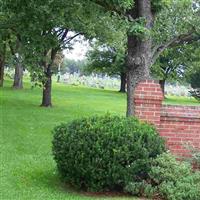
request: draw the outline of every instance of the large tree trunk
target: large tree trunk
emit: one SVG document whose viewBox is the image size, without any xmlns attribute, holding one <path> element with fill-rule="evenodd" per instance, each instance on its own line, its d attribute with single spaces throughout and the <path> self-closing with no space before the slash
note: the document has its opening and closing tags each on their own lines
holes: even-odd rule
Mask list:
<svg viewBox="0 0 200 200">
<path fill-rule="evenodd" d="M 129 35 L 128 38 L 128 49 L 127 68 L 128 66 L 127 73 L 127 116 L 131 116 L 134 115 L 134 94 L 136 85 L 142 80 L 151 78 L 150 77 L 150 68 L 152 57 L 152 51 L 151 53 L 152 45 L 152 41 L 150 36 L 147 36 L 143 38 Z M 134 9 L 130 13 L 134 19 L 136 19 L 140 17 L 142 17 L 146 18 L 146 28 L 150 29 L 152 27 L 153 19 L 150 0 L 136 0 L 135 3 Z"/>
<path fill-rule="evenodd" d="M 125 72 L 121 72 L 120 77 L 121 81 L 120 88 L 119 92 L 126 92 L 126 73 Z"/>
<path fill-rule="evenodd" d="M 51 66 L 49 65 L 46 70 L 45 74 L 46 76 L 46 80 L 43 84 L 43 93 L 42 102 L 41 106 L 46 107 L 50 107 L 52 106 L 51 97 L 52 81 L 52 79 Z"/>
<path fill-rule="evenodd" d="M 21 63 L 19 63 L 21 62 L 17 60 L 17 62 L 15 66 L 15 70 L 14 79 L 13 88 L 18 89 L 22 89 L 23 87 L 23 67 Z"/>
</svg>

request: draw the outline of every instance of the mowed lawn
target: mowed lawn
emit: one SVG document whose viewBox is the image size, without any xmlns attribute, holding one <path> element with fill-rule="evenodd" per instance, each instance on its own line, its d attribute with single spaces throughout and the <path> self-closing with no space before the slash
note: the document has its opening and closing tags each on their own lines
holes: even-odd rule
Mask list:
<svg viewBox="0 0 200 200">
<path fill-rule="evenodd" d="M 97 114 L 98 115 L 108 112 L 119 115 L 125 115 L 126 103 L 126 99 L 125 94 L 121 94 L 116 91 L 86 88 L 54 83 L 52 94 L 53 108 L 43 108 L 39 107 L 41 100 L 41 88 L 30 89 L 30 84 L 26 82 L 24 90 L 15 90 L 11 89 L 12 81 L 5 81 L 5 87 L 0 89 L 0 128 L 1 132 L 0 139 L 0 199 L 5 200 L 57 200 L 75 200 L 108 199 L 112 200 L 117 199 L 135 199 L 137 198 L 119 197 L 112 198 L 110 197 L 97 197 L 87 196 L 81 193 L 76 192 L 70 189 L 65 185 L 60 182 L 56 169 L 56 166 L 52 156 L 51 150 L 52 132 L 53 127 L 63 122 L 68 122 L 76 118 Z M 167 101 L 171 103 L 198 105 L 198 102 L 193 99 L 185 98 L 178 99 L 169 97 Z"/>
</svg>

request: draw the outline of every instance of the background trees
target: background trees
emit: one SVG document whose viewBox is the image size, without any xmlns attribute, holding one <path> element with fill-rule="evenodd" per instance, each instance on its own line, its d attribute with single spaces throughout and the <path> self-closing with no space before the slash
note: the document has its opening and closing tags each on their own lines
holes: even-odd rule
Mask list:
<svg viewBox="0 0 200 200">
<path fill-rule="evenodd" d="M 125 92 L 126 90 L 126 66 L 125 68 L 126 63 L 125 61 L 126 55 L 124 46 L 113 47 L 103 44 L 105 45 L 100 45 L 96 44 L 92 50 L 88 52 L 88 63 L 86 69 L 87 71 L 92 72 L 107 74 L 113 76 L 111 75 L 116 75 L 120 76 L 121 81 L 120 88 L 119 92 Z"/>
<path fill-rule="evenodd" d="M 157 60 L 155 64 L 151 67 L 151 72 L 152 76 L 159 80 L 164 94 L 165 86 L 165 82 L 168 81 L 178 81 L 183 83 L 186 82 L 188 72 L 195 68 L 194 66 L 197 61 L 199 61 L 199 47 L 200 41 L 198 40 L 196 41 L 192 41 L 166 49 L 160 56 Z"/>
<path fill-rule="evenodd" d="M 126 43 L 126 48 L 127 55 L 124 61 L 125 71 L 127 75 L 127 115 L 134 115 L 134 109 L 133 100 L 134 89 L 137 83 L 143 79 L 150 79 L 150 69 L 154 65 L 161 55 L 166 54 L 165 50 L 176 46 L 189 44 L 192 40 L 199 40 L 199 1 L 185 0 L 181 1 L 175 0 L 126 0 L 114 1 L 84 0 L 86 1 L 76 0 L 68 1 L 52 0 L 37 1 L 31 0 L 27 1 L 21 0 L 18 1 L 10 0 L 8 1 L 1 1 L 0 15 L 1 19 L 0 28 L 9 34 L 11 51 L 15 61 L 17 69 L 27 68 L 31 72 L 32 80 L 41 82 L 43 87 L 42 106 L 48 107 L 52 105 L 51 97 L 52 75 L 54 73 L 53 66 L 57 53 L 67 48 L 71 48 L 72 43 L 81 35 L 88 39 L 95 38 L 110 48 L 109 51 L 99 52 L 99 58 L 104 53 L 114 58 L 112 62 L 118 60 L 117 62 L 125 55 L 119 56 L 113 52 L 121 52 L 116 48 L 122 44 Z M 22 76 L 23 70 L 16 70 L 17 77 Z M 16 78 L 19 87 L 23 87 L 19 78 Z M 161 57 L 160 64 L 165 62 L 170 63 Z M 108 65 L 108 69 L 115 69 Z M 119 69 L 124 67 L 117 67 Z"/>
<path fill-rule="evenodd" d="M 11 1 L 2 2 L 1 12 L 6 16 L 3 22 L 4 24 L 3 28 L 8 31 L 12 31 L 15 36 L 20 35 L 20 41 L 22 44 L 26 67 L 27 67 L 33 76 L 32 80 L 38 80 L 42 83 L 43 89 L 42 102 L 41 106 L 48 107 L 52 105 L 51 98 L 51 90 L 52 82 L 51 78 L 53 72 L 52 67 L 57 53 L 67 48 L 71 48 L 72 43 L 81 33 L 87 38 L 103 38 L 103 40 L 109 40 L 115 30 L 119 29 L 120 25 L 118 18 L 109 14 L 111 13 L 105 13 L 102 8 L 89 1 L 80 1 L 76 0 L 70 1 L 52 1 L 48 0 L 42 1 L 23 1 L 21 0 L 17 1 L 9 0 Z"/>
</svg>

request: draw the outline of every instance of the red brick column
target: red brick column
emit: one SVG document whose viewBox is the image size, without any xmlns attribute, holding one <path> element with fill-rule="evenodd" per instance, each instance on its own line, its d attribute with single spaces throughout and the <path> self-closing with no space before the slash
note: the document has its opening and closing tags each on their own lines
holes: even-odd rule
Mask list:
<svg viewBox="0 0 200 200">
<path fill-rule="evenodd" d="M 150 123 L 155 125 L 160 135 L 165 139 L 168 149 L 175 155 L 179 157 L 186 157 L 191 156 L 191 151 L 185 146 L 188 144 L 195 148 L 200 149 L 200 106 L 180 106 L 166 105 L 162 105 L 163 97 L 162 91 L 160 85 L 156 82 L 151 80 L 147 80 L 139 83 L 136 88 L 134 98 L 134 104 L 135 116 L 142 120 Z"/>
<path fill-rule="evenodd" d="M 160 123 L 160 118 L 163 98 L 163 94 L 159 83 L 155 81 L 151 80 L 147 80 L 140 82 L 136 87 L 136 88 L 134 96 L 134 104 L 135 116 L 142 120 L 146 121 L 155 125 L 158 127 Z"/>
</svg>

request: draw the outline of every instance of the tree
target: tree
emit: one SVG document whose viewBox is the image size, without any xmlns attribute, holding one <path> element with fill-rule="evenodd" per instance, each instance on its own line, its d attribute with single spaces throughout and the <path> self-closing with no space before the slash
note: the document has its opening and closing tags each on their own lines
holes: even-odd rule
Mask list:
<svg viewBox="0 0 200 200">
<path fill-rule="evenodd" d="M 172 46 L 180 44 L 198 37 L 200 37 L 195 33 L 199 31 L 199 7 L 194 8 L 193 4 L 198 5 L 196 0 L 196 2 L 188 0 L 139 0 L 113 1 L 103 0 L 105 1 L 93 0 L 94 2 L 103 7 L 108 11 L 116 12 L 117 13 L 128 21 L 130 29 L 127 33 L 128 42 L 127 43 L 128 54 L 127 59 L 127 116 L 134 115 L 134 100 L 133 102 L 135 88 L 138 82 L 144 79 L 150 79 L 150 68 L 159 57 L 164 50 Z"/>
<path fill-rule="evenodd" d="M 200 75 L 200 68 L 199 65 L 197 69 L 196 67 L 196 70 L 192 72 L 189 76 L 189 82 L 191 85 L 193 89 L 193 90 L 190 91 L 191 95 L 196 98 L 196 99 L 200 101 L 200 77 L 199 79 Z"/>
<path fill-rule="evenodd" d="M 65 58 L 62 64 L 62 68 L 61 73 L 63 74 L 68 73 L 73 74 L 75 73 L 84 74 L 86 73 L 84 68 L 85 68 L 87 61 L 88 60 L 83 59 L 85 60 L 76 60 Z"/>
<path fill-rule="evenodd" d="M 1 41 L 4 47 L 3 49 L 5 49 L 4 58 L 4 64 L 5 62 L 5 56 L 7 56 L 7 60 L 13 60 L 13 62 L 12 62 L 15 66 L 15 72 L 14 77 L 13 88 L 18 89 L 24 88 L 23 87 L 23 81 L 22 83 L 23 75 L 22 57 L 21 52 L 22 54 L 21 48 L 22 50 L 22 45 L 21 38 L 20 34 L 15 27 L 16 27 L 20 24 L 15 24 L 16 20 L 17 19 L 11 18 L 13 19 L 12 24 L 9 25 L 9 17 L 12 16 L 12 13 L 7 10 L 5 6 L 6 2 L 2 1 L 0 1 L 0 17 L 1 21 L 0 28 Z M 9 52 L 8 54 L 5 52 Z M 3 55 L 2 52 L 1 55 Z"/>
<path fill-rule="evenodd" d="M 119 48 L 111 47 L 107 45 L 100 45 L 96 44 L 92 50 L 88 52 L 88 64 L 86 70 L 90 72 L 102 73 L 110 75 L 119 75 L 121 80 L 120 88 L 119 92 L 126 92 L 126 80 L 125 61 L 125 51 L 124 47 Z"/>
<path fill-rule="evenodd" d="M 72 41 L 79 35 L 84 33 L 85 37 L 89 38 L 100 37 L 108 39 L 111 34 L 120 27 L 113 27 L 117 23 L 113 23 L 116 17 L 104 12 L 101 7 L 89 1 L 74 0 L 70 1 L 61 1 L 53 0 L 36 1 L 32 0 L 28 1 L 18 0 L 20 1 L 9 0 L 2 3 L 1 11 L 6 13 L 6 19 L 2 25 L 5 29 L 12 30 L 17 34 L 21 35 L 23 44 L 26 61 L 26 66 L 28 66 L 33 75 L 33 80 L 37 79 L 41 81 L 43 86 L 43 97 L 41 106 L 48 107 L 52 105 L 51 99 L 52 75 L 52 67 L 56 54 L 66 48 L 71 48 Z M 51 55 L 49 60 L 49 51 Z M 71 31 L 74 31 L 72 36 Z"/>
<path fill-rule="evenodd" d="M 14 26 L 17 32 L 23 33 L 27 45 L 34 44 L 32 49 L 34 55 L 38 55 L 40 66 L 43 70 L 44 78 L 42 79 L 44 87 L 42 106 L 51 106 L 51 70 L 52 60 L 55 56 L 57 50 L 64 47 L 61 39 L 65 31 L 72 30 L 78 33 L 84 33 L 88 38 L 101 37 L 109 38 L 110 32 L 115 34 L 118 32 L 116 28 L 120 29 L 125 26 L 125 30 L 127 33 L 127 88 L 127 116 L 134 115 L 134 109 L 133 100 L 135 87 L 141 80 L 150 78 L 150 68 L 160 56 L 164 50 L 170 47 L 178 45 L 194 39 L 199 39 L 199 24 L 199 1 L 185 0 L 120 0 L 116 1 L 112 0 L 87 0 L 83 1 L 79 0 L 65 1 L 49 0 L 39 1 L 30 0 L 26 2 L 22 0 L 17 1 L 12 0 L 8 1 L 0 1 L 4 6 L 3 11 L 7 9 L 6 26 Z M 50 50 L 52 54 L 51 61 L 48 62 L 46 55 Z M 65 42 L 70 40 L 65 38 Z M 37 66 L 36 71 L 39 71 Z"/>
<path fill-rule="evenodd" d="M 170 81 L 174 81 L 174 80 L 183 82 L 185 78 L 187 73 L 186 72 L 190 70 L 194 63 L 200 59 L 199 56 L 199 50 L 200 41 L 195 41 L 188 43 L 169 48 L 164 51 L 157 60 L 155 64 L 151 67 L 151 73 L 153 77 L 157 77 L 155 78 L 159 80 L 164 94 L 165 88 L 165 83 L 167 80 Z"/>
<path fill-rule="evenodd" d="M 187 82 L 191 84 L 191 87 L 194 89 L 190 91 L 191 95 L 197 99 L 198 100 L 200 100 L 200 77 L 199 79 L 200 75 L 200 56 L 199 58 L 200 53 L 200 49 L 198 48 L 197 47 L 196 51 L 194 51 L 191 55 L 193 58 L 196 54 L 196 56 L 194 60 L 191 64 L 191 66 L 186 72 L 186 78 Z"/>
<path fill-rule="evenodd" d="M 13 86 L 14 89 L 22 89 L 23 87 L 23 72 L 24 68 L 23 63 L 22 48 L 22 44 L 20 35 L 15 36 L 13 35 L 12 35 L 12 39 L 10 35 L 9 38 L 9 40 L 8 45 L 9 43 L 10 50 L 12 57 L 13 63 L 15 67 L 14 79 Z"/>
<path fill-rule="evenodd" d="M 3 85 L 4 77 L 4 70 L 6 55 L 6 39 L 5 32 L 4 34 L 1 30 L 0 35 L 0 41 L 1 39 L 0 48 L 0 87 L 4 86 Z"/>
</svg>

